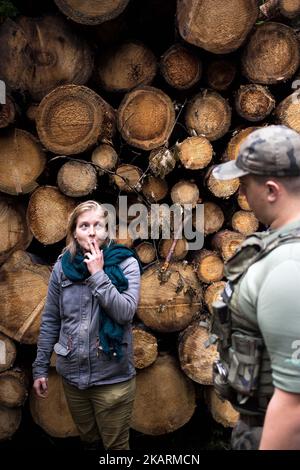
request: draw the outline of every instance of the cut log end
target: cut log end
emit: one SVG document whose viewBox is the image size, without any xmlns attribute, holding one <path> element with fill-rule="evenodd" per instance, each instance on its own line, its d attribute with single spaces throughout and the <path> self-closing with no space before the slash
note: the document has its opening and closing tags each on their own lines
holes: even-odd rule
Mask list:
<svg viewBox="0 0 300 470">
<path fill-rule="evenodd" d="M 213 382 L 213 363 L 219 356 L 216 345 L 212 345 L 206 349 L 205 343 L 208 339 L 209 335 L 208 329 L 197 322 L 194 322 L 185 329 L 180 335 L 178 351 L 181 368 L 189 378 L 198 383 L 205 385 L 211 385 Z"/>
<path fill-rule="evenodd" d="M 36 120 L 38 136 L 46 148 L 55 153 L 65 155 L 78 154 L 88 149 L 99 140 L 110 136 L 114 126 L 113 121 L 113 109 L 103 99 L 92 90 L 84 86 L 70 85 L 66 85 L 57 88 L 44 97 L 39 105 Z"/>
<path fill-rule="evenodd" d="M 182 143 L 177 144 L 176 149 L 180 160 L 183 165 L 186 169 L 195 170 L 202 169 L 209 165 L 212 159 L 213 155 L 213 150 L 212 146 L 207 138 L 200 136 L 196 136 L 185 139 Z"/>
<path fill-rule="evenodd" d="M 153 87 L 142 86 L 126 94 L 119 107 L 118 114 L 118 128 L 123 138 L 132 146 L 146 150 L 150 150 L 158 147 L 166 143 L 173 128 L 175 120 L 175 112 L 173 104 L 169 97 L 165 93 L 158 89 Z"/>
<path fill-rule="evenodd" d="M 227 261 L 236 251 L 245 238 L 245 236 L 240 233 L 228 230 L 222 230 L 213 236 L 212 243 L 213 248 L 219 251 L 224 261 Z"/>
<path fill-rule="evenodd" d="M 295 18 L 300 15 L 300 0 L 279 0 L 279 5 L 280 11 L 282 15 L 288 18 Z"/>
<path fill-rule="evenodd" d="M 233 195 L 238 190 L 240 183 L 238 178 L 233 179 L 224 181 L 225 180 L 219 180 L 214 177 L 212 173 L 212 168 L 210 168 L 207 173 L 205 178 L 205 182 L 207 187 L 212 194 L 216 197 L 226 199 Z"/>
<path fill-rule="evenodd" d="M 189 204 L 194 208 L 199 201 L 199 190 L 196 184 L 189 181 L 181 180 L 172 187 L 170 195 L 172 200 L 174 204 L 178 204 L 182 205 Z"/>
<path fill-rule="evenodd" d="M 76 202 L 72 199 L 62 194 L 56 187 L 50 186 L 41 186 L 31 195 L 27 210 L 27 220 L 31 231 L 37 240 L 46 245 L 55 243 L 63 239 L 66 235 L 68 218 L 72 210 L 75 208 Z"/>
<path fill-rule="evenodd" d="M 196 406 L 195 399 L 195 389 L 192 382 L 182 373 L 176 360 L 169 355 L 161 356 L 151 366 L 138 372 L 136 380 L 136 390 L 135 399 L 131 423 L 131 427 L 137 431 L 149 435 L 160 435 L 175 431 L 189 421 L 193 414 Z M 156 412 L 159 402 L 159 413 Z"/>
<path fill-rule="evenodd" d="M 178 261 L 182 260 L 187 256 L 188 252 L 188 243 L 186 239 L 178 239 L 176 242 L 175 248 L 172 254 L 172 260 L 174 261 Z M 166 259 L 168 255 L 174 241 L 173 239 L 168 240 L 166 239 L 162 239 L 164 240 L 160 240 L 158 248 L 159 254 L 162 259 Z"/>
<path fill-rule="evenodd" d="M 97 177 L 96 172 L 92 165 L 80 162 L 73 161 L 69 161 L 62 166 L 59 171 L 57 177 L 57 183 L 59 188 L 61 192 L 67 196 L 74 197 L 81 197 L 87 195 L 91 193 L 96 189 L 97 185 Z"/>
<path fill-rule="evenodd" d="M 96 0 L 86 0 L 78 2 L 78 0 L 55 0 L 55 2 L 58 7 L 64 14 L 75 22 L 86 25 L 96 25 L 101 24 L 116 17 L 123 12 L 130 0 L 111 0 L 108 2 L 100 2 Z"/>
<path fill-rule="evenodd" d="M 117 164 L 118 159 L 118 155 L 114 148 L 110 145 L 106 144 L 101 144 L 95 148 L 91 156 L 91 160 L 96 166 L 97 171 L 100 177 L 104 174 L 106 170 L 112 171 Z"/>
<path fill-rule="evenodd" d="M 209 285 L 206 289 L 204 295 L 204 300 L 209 312 L 211 315 L 213 314 L 212 305 L 215 301 L 220 300 L 221 300 L 221 295 L 226 285 L 226 281 L 218 281 L 220 282 L 215 282 Z"/>
<path fill-rule="evenodd" d="M 156 252 L 155 248 L 153 244 L 149 242 L 141 242 L 136 248 L 136 252 L 140 260 L 143 264 L 149 264 L 156 260 Z"/>
<path fill-rule="evenodd" d="M 198 94 L 191 100 L 186 109 L 185 120 L 186 126 L 190 135 L 205 136 L 209 141 L 214 141 L 224 136 L 229 129 L 231 122 L 231 109 L 227 101 L 218 93 L 214 91 L 205 90 L 205 91 Z"/>
<path fill-rule="evenodd" d="M 218 91 L 224 91 L 228 89 L 234 80 L 236 75 L 236 65 L 231 61 L 227 59 L 217 59 L 210 62 L 207 67 L 206 73 L 206 77 L 209 87 Z"/>
<path fill-rule="evenodd" d="M 196 211 L 193 213 L 192 220 L 193 225 L 199 233 L 204 233 L 205 236 L 216 232 L 220 230 L 223 225 L 224 221 L 224 215 L 222 209 L 216 204 L 212 202 L 204 202 L 204 215 L 201 210 L 200 213 Z"/>
<path fill-rule="evenodd" d="M 149 366 L 154 363 L 157 358 L 158 352 L 158 348 L 157 341 L 154 335 L 139 328 L 133 328 L 133 346 L 134 360 L 134 364 L 137 369 L 143 369 Z"/>
<path fill-rule="evenodd" d="M 231 223 L 233 230 L 234 230 L 242 234 L 247 236 L 257 231 L 259 226 L 259 222 L 257 218 L 255 216 L 253 212 L 248 211 L 244 211 L 240 210 L 242 211 L 238 211 L 233 215 Z"/>
<path fill-rule="evenodd" d="M 196 260 L 197 272 L 196 270 L 199 280 L 208 284 L 214 282 L 220 281 L 224 275 L 224 263 L 217 253 L 206 249 L 202 249 L 196 256 L 195 262 Z"/>
<path fill-rule="evenodd" d="M 193 53 L 186 48 L 180 45 L 174 45 L 163 54 L 160 64 L 161 71 L 164 78 L 168 84 L 177 89 L 189 89 L 200 80 L 202 73 L 202 65 L 200 60 L 195 53 Z"/>
<path fill-rule="evenodd" d="M 206 400 L 211 413 L 214 420 L 219 423 L 224 427 L 229 427 L 233 428 L 237 423 L 239 419 L 239 414 L 232 406 L 229 401 L 220 399 L 212 387 L 206 388 Z"/>
<path fill-rule="evenodd" d="M 177 16 L 179 31 L 184 40 L 213 53 L 218 54 L 229 53 L 239 48 L 252 28 L 258 16 L 259 11 L 257 0 L 239 0 L 232 2 L 220 2 L 196 0 L 186 0 L 183 2 L 178 2 L 177 9 Z"/>
<path fill-rule="evenodd" d="M 245 119 L 252 122 L 260 121 L 264 119 L 271 113 L 275 106 L 275 101 L 273 97 L 267 88 L 260 85 L 251 84 L 241 86 L 236 95 L 235 103 L 236 109 L 239 115 Z"/>
<path fill-rule="evenodd" d="M 248 79 L 253 83 L 266 84 L 275 84 L 286 81 L 293 76 L 299 67 L 300 59 L 299 47 L 296 35 L 293 29 L 286 25 L 269 21 L 258 26 L 250 38 L 242 57 L 242 64 L 243 72 Z M 276 61 L 273 60 L 276 56 Z"/>
<path fill-rule="evenodd" d="M 141 43 L 137 42 L 128 42 L 120 46 L 109 49 L 99 60 L 97 71 L 97 76 L 100 82 L 101 87 L 110 92 L 127 92 L 140 85 L 150 85 L 156 73 L 157 67 L 156 59 L 151 50 Z"/>
<path fill-rule="evenodd" d="M 1 149 L 0 160 L 0 191 L 13 195 L 28 193 L 37 187 L 36 180 L 44 170 L 46 163 L 46 156 L 41 146 L 35 137 L 26 131 L 18 129 L 12 129 L 4 132 L 0 137 L 0 145 Z"/>
</svg>

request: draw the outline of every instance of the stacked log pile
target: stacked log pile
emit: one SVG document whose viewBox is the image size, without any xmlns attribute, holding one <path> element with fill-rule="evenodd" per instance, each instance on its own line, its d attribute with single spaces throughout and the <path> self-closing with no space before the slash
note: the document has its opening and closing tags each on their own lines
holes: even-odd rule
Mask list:
<svg viewBox="0 0 300 470">
<path fill-rule="evenodd" d="M 213 165 L 237 158 L 240 143 L 257 127 L 282 123 L 300 132 L 300 95 L 298 91 L 300 2 L 285 0 L 229 0 L 225 2 L 194 0 L 115 0 L 108 2 L 57 0 L 41 3 L 29 1 L 13 2 L 20 11 L 16 17 L 1 16 L 0 37 L 0 79 L 6 84 L 6 100 L 0 106 L 0 297 L 0 440 L 10 438 L 20 425 L 20 411 L 32 383 L 21 368 L 14 367 L 14 352 L 23 343 L 35 348 L 52 265 L 65 245 L 67 216 L 78 203 L 91 198 L 115 206 L 119 225 L 125 216 L 119 205 L 119 196 L 127 196 L 128 205 L 142 203 L 146 209 L 139 235 L 117 228 L 116 240 L 136 249 L 145 267 L 134 333 L 137 392 L 132 428 L 145 434 L 158 435 L 174 431 L 189 421 L 197 405 L 195 389 L 205 391 L 206 402 L 215 420 L 232 427 L 239 416 L 226 404 L 218 402 L 212 391 L 212 362 L 218 355 L 214 348 L 205 348 L 212 311 L 211 306 L 224 288 L 224 264 L 247 235 L 262 228 L 239 189 L 239 180 L 217 181 L 212 174 Z M 31 395 L 30 408 L 34 421 L 52 436 L 67 437 L 77 433 L 67 409 L 52 357 L 48 405 Z M 204 245 L 196 250 L 190 249 L 191 239 L 179 239 L 171 219 L 169 237 L 163 237 L 162 222 L 167 220 L 166 206 L 191 204 L 193 229 L 204 233 Z M 159 205 L 158 217 L 159 239 L 154 238 L 150 215 L 153 204 Z M 198 204 L 203 204 L 203 213 L 195 211 Z M 128 222 L 134 218 L 130 212 Z"/>
</svg>

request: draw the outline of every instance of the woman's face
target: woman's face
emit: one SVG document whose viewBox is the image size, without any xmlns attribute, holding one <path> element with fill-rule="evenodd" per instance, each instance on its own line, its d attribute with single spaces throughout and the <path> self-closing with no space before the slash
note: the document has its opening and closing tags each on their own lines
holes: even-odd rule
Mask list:
<svg viewBox="0 0 300 470">
<path fill-rule="evenodd" d="M 95 210 L 87 210 L 78 216 L 75 231 L 74 236 L 84 252 L 90 251 L 89 245 L 89 241 L 93 240 L 97 242 L 99 247 L 103 245 L 107 237 L 106 225 L 106 221 L 104 216 L 102 212 Z"/>
</svg>

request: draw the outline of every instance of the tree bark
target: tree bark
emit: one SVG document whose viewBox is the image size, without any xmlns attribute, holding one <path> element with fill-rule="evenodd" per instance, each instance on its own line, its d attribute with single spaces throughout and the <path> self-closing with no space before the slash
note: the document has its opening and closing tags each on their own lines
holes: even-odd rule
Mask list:
<svg viewBox="0 0 300 470">
<path fill-rule="evenodd" d="M 156 176 L 164 179 L 166 175 L 173 171 L 176 165 L 176 160 L 173 153 L 167 148 L 163 147 L 162 148 L 151 150 L 149 157 L 149 167 L 152 173 Z"/>
</svg>

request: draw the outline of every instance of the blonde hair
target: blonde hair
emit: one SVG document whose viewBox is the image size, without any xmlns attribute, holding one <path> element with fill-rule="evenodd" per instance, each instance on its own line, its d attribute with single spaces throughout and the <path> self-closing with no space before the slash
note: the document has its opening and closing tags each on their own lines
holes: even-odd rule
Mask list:
<svg viewBox="0 0 300 470">
<path fill-rule="evenodd" d="M 100 212 L 104 218 L 105 211 L 101 205 L 97 202 L 92 200 L 88 200 L 77 205 L 70 215 L 68 220 L 66 240 L 66 247 L 62 250 L 64 252 L 68 250 L 71 254 L 72 259 L 75 256 L 78 246 L 74 235 L 77 223 L 78 217 L 83 213 L 87 211 L 94 210 L 92 211 Z M 105 243 L 109 243 L 109 239 L 107 237 Z"/>
</svg>

